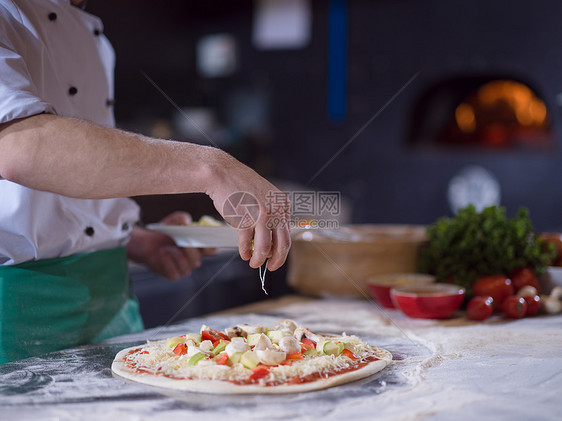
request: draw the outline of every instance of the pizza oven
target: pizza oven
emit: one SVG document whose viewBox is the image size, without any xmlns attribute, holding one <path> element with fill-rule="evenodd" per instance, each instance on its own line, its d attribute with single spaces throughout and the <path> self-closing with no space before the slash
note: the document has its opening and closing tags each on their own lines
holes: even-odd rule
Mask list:
<svg viewBox="0 0 562 421">
<path fill-rule="evenodd" d="M 525 165 L 537 160 L 547 165 L 557 153 L 556 111 L 547 106 L 544 93 L 525 78 L 518 78 L 508 74 L 497 75 L 475 72 L 473 74 L 447 77 L 429 84 L 413 103 L 409 127 L 405 139 L 405 147 L 422 160 L 447 157 L 458 165 L 443 188 L 450 214 L 471 203 L 479 209 L 491 205 L 507 205 L 512 212 L 519 206 L 534 207 L 540 202 L 550 205 L 552 198 L 541 197 L 548 188 L 548 177 L 541 181 L 542 176 L 524 170 Z M 556 228 L 558 221 L 545 222 L 535 215 L 538 225 L 548 229 Z M 535 192 L 529 184 L 535 184 Z M 544 208 L 537 211 L 542 214 Z"/>
<path fill-rule="evenodd" d="M 527 83 L 507 76 L 496 76 L 475 75 L 456 77 L 441 81 L 429 87 L 414 106 L 407 141 L 411 146 L 421 148 L 447 148 L 461 152 L 481 150 L 496 151 L 535 151 L 552 153 L 556 148 L 556 140 L 551 123 L 552 118 L 542 96 Z"/>
</svg>

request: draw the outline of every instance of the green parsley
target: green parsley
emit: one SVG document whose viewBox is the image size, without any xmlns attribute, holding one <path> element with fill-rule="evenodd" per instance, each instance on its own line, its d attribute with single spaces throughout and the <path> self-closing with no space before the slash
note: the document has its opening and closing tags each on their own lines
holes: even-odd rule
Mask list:
<svg viewBox="0 0 562 421">
<path fill-rule="evenodd" d="M 463 286 L 470 292 L 471 285 L 481 276 L 501 274 L 508 276 L 516 269 L 526 267 L 533 269 L 538 277 L 544 272 L 555 254 L 554 248 L 539 239 L 533 229 L 527 209 L 521 208 L 514 218 L 506 218 L 504 207 L 494 206 L 486 208 L 479 214 L 473 206 L 469 206 L 459 211 L 455 218 L 441 218 L 427 228 L 428 243 L 420 251 L 418 262 L 418 271 L 435 275 L 438 282 L 449 282 Z"/>
</svg>

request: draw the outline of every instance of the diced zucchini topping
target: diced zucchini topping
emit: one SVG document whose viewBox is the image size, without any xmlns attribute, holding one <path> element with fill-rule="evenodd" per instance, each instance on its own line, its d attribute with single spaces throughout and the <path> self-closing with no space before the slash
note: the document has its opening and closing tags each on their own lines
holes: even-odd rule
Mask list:
<svg viewBox="0 0 562 421">
<path fill-rule="evenodd" d="M 187 364 L 189 366 L 195 366 L 198 362 L 204 358 L 204 354 L 200 352 L 194 354 L 189 360 Z"/>
</svg>

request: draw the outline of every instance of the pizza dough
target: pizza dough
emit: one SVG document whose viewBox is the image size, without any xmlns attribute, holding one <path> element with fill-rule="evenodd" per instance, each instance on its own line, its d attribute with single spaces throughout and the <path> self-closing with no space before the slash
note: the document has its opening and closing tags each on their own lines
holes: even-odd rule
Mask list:
<svg viewBox="0 0 562 421">
<path fill-rule="evenodd" d="M 112 372 L 129 380 L 154 386 L 186 391 L 219 394 L 275 394 L 314 391 L 358 380 L 382 371 L 392 360 L 392 356 L 388 351 L 365 343 L 355 336 L 341 335 L 317 335 L 289 320 L 283 320 L 273 327 L 254 325 L 239 325 L 219 333 L 204 325 L 199 334 L 190 333 L 186 335 L 124 349 L 117 354 L 112 365 Z"/>
</svg>

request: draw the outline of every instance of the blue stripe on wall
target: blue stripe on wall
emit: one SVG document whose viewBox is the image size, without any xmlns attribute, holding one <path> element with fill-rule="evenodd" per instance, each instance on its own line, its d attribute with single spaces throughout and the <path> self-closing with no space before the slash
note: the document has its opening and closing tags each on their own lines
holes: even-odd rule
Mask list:
<svg viewBox="0 0 562 421">
<path fill-rule="evenodd" d="M 328 53 L 328 115 L 330 120 L 334 122 L 341 122 L 345 119 L 346 113 L 347 63 L 347 7 L 346 0 L 330 0 L 329 14 Z"/>
</svg>

